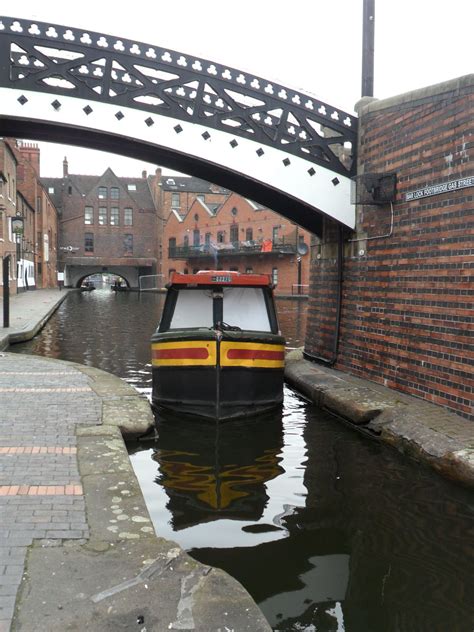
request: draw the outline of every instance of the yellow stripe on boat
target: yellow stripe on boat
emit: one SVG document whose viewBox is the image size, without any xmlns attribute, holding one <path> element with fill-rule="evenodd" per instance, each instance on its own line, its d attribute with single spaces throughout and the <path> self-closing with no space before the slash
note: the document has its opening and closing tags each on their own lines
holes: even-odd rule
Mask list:
<svg viewBox="0 0 474 632">
<path fill-rule="evenodd" d="M 268 368 L 284 368 L 284 345 L 279 345 L 243 342 L 230 342 L 224 341 L 221 343 L 220 356 L 220 366 L 227 367 Z"/>
<path fill-rule="evenodd" d="M 152 366 L 215 366 L 217 357 L 216 346 L 216 341 L 193 341 L 177 342 L 152 343 Z"/>
</svg>

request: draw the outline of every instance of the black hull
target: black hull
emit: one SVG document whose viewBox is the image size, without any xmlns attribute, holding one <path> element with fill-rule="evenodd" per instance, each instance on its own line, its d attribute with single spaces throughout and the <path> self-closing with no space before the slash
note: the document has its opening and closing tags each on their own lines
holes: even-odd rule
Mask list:
<svg viewBox="0 0 474 632">
<path fill-rule="evenodd" d="M 156 333 L 152 339 L 152 375 L 153 379 L 152 404 L 155 408 L 174 412 L 180 415 L 190 415 L 217 422 L 262 414 L 281 407 L 283 400 L 284 362 L 284 340 L 280 335 L 242 332 L 235 333 L 227 332 L 223 335 L 207 330 L 182 333 L 182 335 Z"/>
<path fill-rule="evenodd" d="M 261 415 L 281 407 L 283 400 L 283 370 L 277 369 L 215 368 L 194 368 L 173 367 L 153 369 L 153 386 L 152 403 L 155 408 L 216 422 Z"/>
</svg>

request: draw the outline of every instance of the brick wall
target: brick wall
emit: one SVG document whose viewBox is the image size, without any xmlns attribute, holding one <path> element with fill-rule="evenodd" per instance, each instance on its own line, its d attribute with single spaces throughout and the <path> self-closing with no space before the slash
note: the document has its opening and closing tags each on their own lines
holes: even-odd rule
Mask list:
<svg viewBox="0 0 474 632">
<path fill-rule="evenodd" d="M 334 367 L 447 407 L 474 420 L 472 391 L 474 357 L 473 324 L 474 185 L 459 189 L 407 201 L 407 194 L 417 190 L 474 176 L 474 74 L 463 78 L 390 99 L 360 104 L 359 173 L 397 173 L 397 189 L 393 212 L 389 204 L 378 206 L 357 206 L 357 231 L 345 237 L 339 351 Z M 334 336 L 336 248 L 334 225 L 328 219 L 319 253 L 312 261 L 312 291 L 309 304 L 308 331 L 305 349 L 308 354 L 330 359 Z"/>
</svg>

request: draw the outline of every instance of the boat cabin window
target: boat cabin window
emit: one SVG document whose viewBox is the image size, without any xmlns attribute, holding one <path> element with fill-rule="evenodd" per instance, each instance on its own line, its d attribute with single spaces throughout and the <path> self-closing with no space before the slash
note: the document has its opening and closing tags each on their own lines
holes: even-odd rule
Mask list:
<svg viewBox="0 0 474 632">
<path fill-rule="evenodd" d="M 224 322 L 232 326 L 237 326 L 243 330 L 271 332 L 271 327 L 263 291 L 259 288 L 239 287 L 228 287 L 224 289 L 223 314 L 223 318 Z"/>
<path fill-rule="evenodd" d="M 212 328 L 216 326 L 218 321 L 222 321 L 231 327 L 235 327 L 242 330 L 260 332 L 272 332 L 272 325 L 263 288 L 241 287 L 237 286 L 211 289 L 181 289 L 176 292 L 176 301 L 169 325 L 162 323 L 163 330 L 170 330 L 193 328 Z"/>
<path fill-rule="evenodd" d="M 212 328 L 213 324 L 213 291 L 196 289 L 197 290 L 182 290 L 178 292 L 176 304 L 170 327 L 171 329 L 190 328 Z"/>
</svg>

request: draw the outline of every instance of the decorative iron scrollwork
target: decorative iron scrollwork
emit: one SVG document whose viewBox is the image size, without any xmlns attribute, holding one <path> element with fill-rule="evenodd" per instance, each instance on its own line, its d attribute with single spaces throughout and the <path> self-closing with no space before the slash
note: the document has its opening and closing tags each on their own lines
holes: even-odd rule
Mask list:
<svg viewBox="0 0 474 632">
<path fill-rule="evenodd" d="M 0 86 L 17 88 L 23 91 L 45 92 L 55 96 L 53 108 L 59 110 L 61 106 L 61 95 L 75 96 L 89 102 L 83 109 L 87 116 L 93 111 L 93 101 L 117 105 L 115 117 L 124 118 L 120 108 L 128 107 L 151 113 L 144 121 L 149 127 L 154 124 L 152 113 L 206 126 L 209 139 L 214 128 L 231 134 L 231 148 L 238 147 L 237 136 L 258 142 L 257 156 L 265 152 L 259 145 L 270 146 L 347 176 L 354 175 L 357 131 L 357 118 L 303 93 L 228 66 L 165 48 L 65 26 L 13 18 L 0 18 Z M 183 130 L 178 124 L 174 129 L 178 133 Z"/>
</svg>

